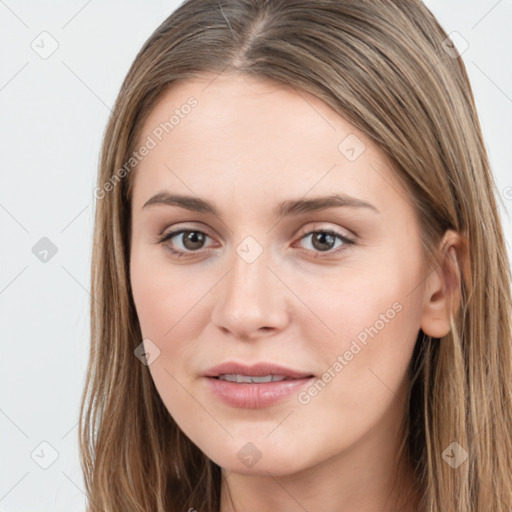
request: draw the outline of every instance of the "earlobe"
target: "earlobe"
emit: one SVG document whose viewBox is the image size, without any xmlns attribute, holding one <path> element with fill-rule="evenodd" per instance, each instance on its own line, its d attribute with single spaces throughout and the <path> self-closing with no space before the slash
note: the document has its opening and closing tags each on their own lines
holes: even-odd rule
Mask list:
<svg viewBox="0 0 512 512">
<path fill-rule="evenodd" d="M 438 253 L 437 264 L 426 280 L 425 297 L 421 320 L 421 329 L 426 335 L 436 338 L 440 338 L 447 335 L 451 329 L 450 317 L 455 317 L 461 306 L 461 279 L 460 262 L 464 255 L 464 245 L 462 236 L 453 230 L 448 230 L 443 237 Z"/>
</svg>

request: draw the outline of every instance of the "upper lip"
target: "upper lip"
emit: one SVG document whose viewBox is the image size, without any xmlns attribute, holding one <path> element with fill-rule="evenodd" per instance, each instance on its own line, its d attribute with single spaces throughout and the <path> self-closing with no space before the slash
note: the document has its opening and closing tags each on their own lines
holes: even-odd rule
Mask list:
<svg viewBox="0 0 512 512">
<path fill-rule="evenodd" d="M 258 376 L 277 375 L 297 379 L 301 378 L 312 377 L 311 373 L 299 371 L 271 363 L 261 362 L 251 365 L 235 362 L 228 361 L 211 368 L 205 372 L 204 376 L 209 377 L 217 377 L 220 375 L 229 374 L 233 374 L 249 376 Z"/>
</svg>

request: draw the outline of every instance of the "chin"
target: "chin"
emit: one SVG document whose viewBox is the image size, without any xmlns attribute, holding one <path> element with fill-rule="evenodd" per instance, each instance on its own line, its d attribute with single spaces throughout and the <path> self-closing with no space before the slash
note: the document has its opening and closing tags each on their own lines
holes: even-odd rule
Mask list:
<svg viewBox="0 0 512 512">
<path fill-rule="evenodd" d="M 229 472 L 240 474 L 258 476 L 281 476 L 293 474 L 305 469 L 309 466 L 309 457 L 297 446 L 277 446 L 268 440 L 259 442 L 235 441 L 226 446 L 202 447 L 202 451 L 215 463 Z M 311 465 L 315 464 L 311 460 Z"/>
</svg>

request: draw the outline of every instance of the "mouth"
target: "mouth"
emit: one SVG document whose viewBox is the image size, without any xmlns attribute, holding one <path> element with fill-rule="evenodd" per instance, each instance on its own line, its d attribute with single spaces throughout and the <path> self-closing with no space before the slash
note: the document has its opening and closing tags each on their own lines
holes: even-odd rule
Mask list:
<svg viewBox="0 0 512 512">
<path fill-rule="evenodd" d="M 224 380 L 230 382 L 242 383 L 251 384 L 257 384 L 274 382 L 278 382 L 286 380 L 297 380 L 293 378 L 280 375 L 272 375 L 258 376 L 235 374 L 222 374 L 214 378 L 221 380 Z"/>
<path fill-rule="evenodd" d="M 272 363 L 262 362 L 250 365 L 236 362 L 226 362 L 211 368 L 205 373 L 204 376 L 232 382 L 243 383 L 261 383 L 276 382 L 286 380 L 293 380 L 313 377 L 314 375 L 308 372 L 304 372 Z"/>
<path fill-rule="evenodd" d="M 251 366 L 234 362 L 227 362 L 210 369 L 204 375 L 208 390 L 217 398 L 233 407 L 255 409 L 267 407 L 290 397 L 306 385 L 311 383 L 315 377 L 312 373 L 299 371 L 270 363 L 259 363 Z"/>
</svg>

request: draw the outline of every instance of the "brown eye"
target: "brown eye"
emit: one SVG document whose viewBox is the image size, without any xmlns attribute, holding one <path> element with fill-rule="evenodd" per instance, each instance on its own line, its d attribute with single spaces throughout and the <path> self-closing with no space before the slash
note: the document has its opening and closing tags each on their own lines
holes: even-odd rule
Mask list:
<svg viewBox="0 0 512 512">
<path fill-rule="evenodd" d="M 184 253 L 198 251 L 204 247 L 206 239 L 211 237 L 200 231 L 194 230 L 179 230 L 171 232 L 164 236 L 160 242 L 168 247 L 171 252 L 176 253 Z"/>
<path fill-rule="evenodd" d="M 354 241 L 343 235 L 334 231 L 326 230 L 319 230 L 315 231 L 312 231 L 304 235 L 301 240 L 311 239 L 309 243 L 312 248 L 310 250 L 317 253 L 326 253 L 333 255 L 342 250 L 348 245 L 354 244 Z"/>
<path fill-rule="evenodd" d="M 321 251 L 326 251 L 332 249 L 335 243 L 336 237 L 330 234 L 323 232 L 318 232 L 313 234 L 312 239 L 312 245 L 317 249 Z"/>
<path fill-rule="evenodd" d="M 192 250 L 196 250 L 201 248 L 205 241 L 205 237 L 203 233 L 195 231 L 186 231 L 181 234 L 183 235 L 182 242 L 185 248 Z"/>
</svg>

